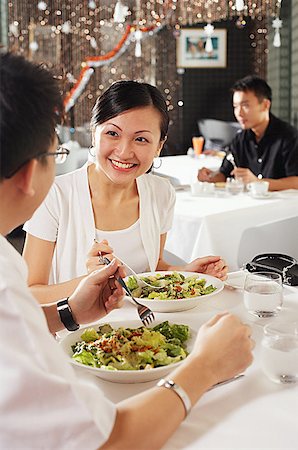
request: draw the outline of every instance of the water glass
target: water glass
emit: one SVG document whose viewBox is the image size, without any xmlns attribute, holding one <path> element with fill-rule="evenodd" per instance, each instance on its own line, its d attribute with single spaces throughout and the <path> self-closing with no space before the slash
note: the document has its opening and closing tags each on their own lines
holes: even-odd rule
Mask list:
<svg viewBox="0 0 298 450">
<path fill-rule="evenodd" d="M 275 316 L 281 308 L 283 302 L 282 283 L 281 275 L 271 272 L 256 272 L 247 274 L 244 286 L 244 304 L 249 313 L 262 318 Z"/>
<path fill-rule="evenodd" d="M 193 196 L 208 195 L 213 194 L 215 191 L 215 185 L 214 183 L 195 181 L 197 182 L 192 183 L 191 186 L 191 192 Z"/>
<path fill-rule="evenodd" d="M 252 196 L 259 197 L 263 197 L 268 196 L 269 184 L 269 182 L 265 181 L 256 181 L 258 182 L 253 182 L 248 184 L 247 187 L 248 191 L 250 192 Z"/>
<path fill-rule="evenodd" d="M 289 384 L 298 382 L 298 321 L 282 321 L 276 320 L 275 322 L 267 324 L 264 328 L 264 334 L 261 345 L 261 366 L 263 371 L 268 378 L 277 383 Z"/>
<path fill-rule="evenodd" d="M 244 184 L 242 179 L 240 178 L 236 179 L 232 178 L 227 178 L 226 181 L 225 189 L 227 193 L 228 193 L 231 195 L 236 195 L 242 193 L 244 190 Z"/>
</svg>

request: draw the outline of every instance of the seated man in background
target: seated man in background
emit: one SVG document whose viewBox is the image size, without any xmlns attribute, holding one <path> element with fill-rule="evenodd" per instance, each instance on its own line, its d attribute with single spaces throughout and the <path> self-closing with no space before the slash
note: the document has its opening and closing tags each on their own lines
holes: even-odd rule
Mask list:
<svg viewBox="0 0 298 450">
<path fill-rule="evenodd" d="M 226 312 L 217 315 L 200 328 L 192 353 L 171 375 L 171 383 L 164 382 L 134 397 L 129 398 L 116 405 L 109 401 L 95 384 L 84 376 L 78 377 L 65 355 L 51 334 L 65 327 L 72 331 L 78 329 L 80 323 L 89 323 L 99 319 L 118 306 L 123 296 L 123 291 L 115 279 L 118 267 L 115 259 L 101 270 L 96 270 L 84 279 L 70 297 L 60 302 L 40 306 L 32 296 L 27 286 L 27 268 L 21 257 L 3 236 L 30 217 L 46 196 L 55 177 L 55 159 L 69 152 L 59 147 L 55 129 L 62 106 L 59 90 L 53 77 L 44 69 L 11 54 L 2 54 L 0 58 L 0 136 L 1 140 L 0 169 L 0 346 L 1 350 L 0 367 L 0 449 L 85 449 L 108 448 L 113 449 L 148 448 L 148 440 L 144 439 L 144 430 L 150 429 L 150 448 L 160 448 L 182 421 L 191 407 L 213 385 L 234 376 L 244 370 L 251 362 L 254 343 L 250 338 L 251 330 L 236 317 Z M 125 275 L 119 267 L 120 277 Z"/>
<path fill-rule="evenodd" d="M 298 189 L 298 132 L 294 127 L 277 118 L 270 112 L 272 92 L 268 84 L 262 79 L 256 76 L 248 76 L 235 83 L 232 89 L 234 114 L 243 130 L 237 134 L 230 145 L 229 150 L 218 172 L 214 172 L 206 168 L 199 169 L 198 180 L 202 181 L 215 182 L 225 181 L 227 177 L 232 176 L 242 178 L 244 184 L 264 179 L 269 182 L 269 190 Z"/>
</svg>

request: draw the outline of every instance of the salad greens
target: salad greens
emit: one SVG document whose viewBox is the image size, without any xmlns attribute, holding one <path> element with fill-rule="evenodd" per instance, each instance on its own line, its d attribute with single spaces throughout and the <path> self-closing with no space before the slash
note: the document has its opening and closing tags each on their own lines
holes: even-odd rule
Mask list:
<svg viewBox="0 0 298 450">
<path fill-rule="evenodd" d="M 186 277 L 182 274 L 177 272 L 166 274 L 159 274 L 141 277 L 140 278 L 146 282 L 154 286 L 159 287 L 158 291 L 148 286 L 139 286 L 137 279 L 133 276 L 128 277 L 127 285 L 132 292 L 133 297 L 144 298 L 161 300 L 182 299 L 195 297 L 209 294 L 215 291 L 217 288 L 211 285 L 206 286 L 206 280 L 203 278 L 199 278 L 196 274 Z"/>
<path fill-rule="evenodd" d="M 152 328 L 147 328 L 142 326 L 138 328 L 127 328 L 121 327 L 115 330 L 108 324 L 99 327 L 97 331 L 93 328 L 86 329 L 81 336 L 82 340 L 72 346 L 73 354 L 72 358 L 78 362 L 89 366 L 101 368 L 108 370 L 144 370 L 167 365 L 183 360 L 188 354 L 185 345 L 190 336 L 190 331 L 188 325 L 183 325 L 171 324 L 166 321 Z"/>
</svg>

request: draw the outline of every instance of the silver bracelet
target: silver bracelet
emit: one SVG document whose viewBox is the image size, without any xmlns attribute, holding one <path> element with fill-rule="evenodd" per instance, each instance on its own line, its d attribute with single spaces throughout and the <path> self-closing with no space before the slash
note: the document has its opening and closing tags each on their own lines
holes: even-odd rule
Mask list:
<svg viewBox="0 0 298 450">
<path fill-rule="evenodd" d="M 175 392 L 182 402 L 185 410 L 185 417 L 188 415 L 192 407 L 190 399 L 186 392 L 178 385 L 172 380 L 161 379 L 157 384 L 158 387 L 164 387 L 168 389 L 173 390 L 173 392 Z"/>
</svg>

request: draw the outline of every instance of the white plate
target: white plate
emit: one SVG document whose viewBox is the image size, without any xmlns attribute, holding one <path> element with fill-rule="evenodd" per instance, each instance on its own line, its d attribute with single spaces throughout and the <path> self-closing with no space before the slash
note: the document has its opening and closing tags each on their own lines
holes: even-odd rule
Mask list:
<svg viewBox="0 0 298 450">
<path fill-rule="evenodd" d="M 140 298 L 136 298 L 140 303 L 148 307 L 153 311 L 158 312 L 175 312 L 188 310 L 200 306 L 200 303 L 207 300 L 212 296 L 216 295 L 223 289 L 224 285 L 222 281 L 212 276 L 204 274 L 191 272 L 176 271 L 187 277 L 190 276 L 197 275 L 197 278 L 202 278 L 206 279 L 206 284 L 207 286 L 211 284 L 216 287 L 215 291 L 209 294 L 204 295 L 191 298 L 183 299 L 160 300 L 156 299 Z M 157 273 L 162 275 L 166 274 L 173 273 L 173 271 L 158 271 L 154 272 L 148 272 L 139 274 L 140 277 L 145 276 L 151 275 L 155 276 Z M 124 279 L 127 280 L 128 276 Z"/>
<path fill-rule="evenodd" d="M 272 193 L 269 193 L 269 192 L 265 194 L 252 194 L 251 192 L 250 196 L 255 199 L 268 199 L 272 197 Z"/>
<path fill-rule="evenodd" d="M 81 335 L 83 334 L 84 330 L 91 327 L 97 329 L 100 324 L 109 323 L 113 328 L 126 327 L 137 328 L 143 325 L 138 321 L 129 321 L 109 322 L 106 317 L 106 320 L 80 329 L 65 336 L 59 343 L 62 347 L 65 353 L 69 356 L 69 360 L 73 365 L 81 370 L 84 370 L 94 375 L 107 381 L 118 383 L 136 383 L 147 382 L 162 378 L 163 377 L 174 369 L 184 361 L 180 361 L 166 366 L 139 371 L 127 370 L 111 371 L 100 368 L 91 367 L 80 363 L 71 358 L 73 354 L 71 346 L 81 340 Z M 197 332 L 191 329 L 191 336 L 187 344 L 187 349 L 189 353 L 193 348 Z M 185 320 L 180 322 L 176 320 L 171 323 L 175 323 L 188 325 Z M 152 327 L 164 321 L 162 320 L 153 323 Z"/>
</svg>

